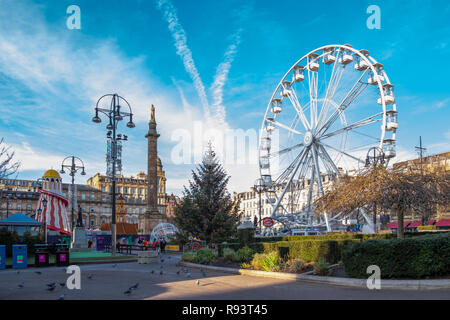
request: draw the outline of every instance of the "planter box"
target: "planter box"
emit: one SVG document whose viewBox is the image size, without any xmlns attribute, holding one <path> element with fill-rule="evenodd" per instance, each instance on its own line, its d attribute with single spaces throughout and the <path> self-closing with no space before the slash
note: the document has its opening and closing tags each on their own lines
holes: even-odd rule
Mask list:
<svg viewBox="0 0 450 320">
<path fill-rule="evenodd" d="M 148 264 L 157 262 L 158 256 L 158 252 L 156 251 L 143 251 L 138 253 L 138 263 L 141 264 Z"/>
</svg>

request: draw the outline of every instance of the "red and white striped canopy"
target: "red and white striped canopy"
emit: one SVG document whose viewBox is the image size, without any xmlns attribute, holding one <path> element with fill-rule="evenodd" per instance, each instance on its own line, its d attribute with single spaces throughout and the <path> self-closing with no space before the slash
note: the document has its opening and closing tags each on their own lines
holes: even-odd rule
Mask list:
<svg viewBox="0 0 450 320">
<path fill-rule="evenodd" d="M 37 210 L 36 216 L 36 220 L 43 223 L 46 223 L 48 229 L 58 231 L 64 234 L 70 234 L 70 222 L 67 214 L 68 200 L 61 195 L 45 190 L 39 189 L 40 196 L 37 208 L 42 210 L 41 215 Z M 43 201 L 45 199 L 47 200 L 47 204 L 44 208 Z"/>
</svg>

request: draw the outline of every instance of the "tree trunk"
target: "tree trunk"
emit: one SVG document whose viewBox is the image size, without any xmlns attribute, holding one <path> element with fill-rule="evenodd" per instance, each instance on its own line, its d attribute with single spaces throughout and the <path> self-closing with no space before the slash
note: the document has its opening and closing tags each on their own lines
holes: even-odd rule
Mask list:
<svg viewBox="0 0 450 320">
<path fill-rule="evenodd" d="M 402 207 L 398 207 L 397 210 L 397 217 L 398 223 L 397 234 L 397 238 L 399 239 L 403 239 L 404 237 L 404 211 Z"/>
</svg>

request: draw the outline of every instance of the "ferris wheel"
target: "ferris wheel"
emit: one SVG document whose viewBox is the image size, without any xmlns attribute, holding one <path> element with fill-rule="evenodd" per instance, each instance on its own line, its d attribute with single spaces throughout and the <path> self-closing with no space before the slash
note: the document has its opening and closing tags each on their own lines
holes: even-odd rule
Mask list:
<svg viewBox="0 0 450 320">
<path fill-rule="evenodd" d="M 318 48 L 308 53 L 295 63 L 282 78 L 273 93 L 267 107 L 260 131 L 259 146 L 259 166 L 261 178 L 265 187 L 266 197 L 272 208 L 271 217 L 282 223 L 291 227 L 304 226 L 326 226 L 330 231 L 330 223 L 343 217 L 336 216 L 329 219 L 326 214 L 320 216 L 314 215 L 313 201 L 322 194 L 338 177 L 365 164 L 366 151 L 373 146 L 383 151 L 386 161 L 396 156 L 395 143 L 398 126 L 396 105 L 392 85 L 382 65 L 369 55 L 368 50 L 357 50 L 348 45 L 329 45 Z"/>
</svg>

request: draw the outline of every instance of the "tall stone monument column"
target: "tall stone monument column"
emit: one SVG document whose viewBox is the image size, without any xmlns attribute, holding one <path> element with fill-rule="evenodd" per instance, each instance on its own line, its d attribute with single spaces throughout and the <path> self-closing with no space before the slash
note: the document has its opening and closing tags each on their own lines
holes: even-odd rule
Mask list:
<svg viewBox="0 0 450 320">
<path fill-rule="evenodd" d="M 166 222 L 166 216 L 158 211 L 157 182 L 157 163 L 158 159 L 157 148 L 157 140 L 160 135 L 156 131 L 155 109 L 152 104 L 151 111 L 151 116 L 149 124 L 149 130 L 145 137 L 148 139 L 148 172 L 147 176 L 148 182 L 147 205 L 146 211 L 140 221 L 140 228 L 144 234 L 150 234 L 153 228 L 160 222 Z"/>
</svg>

